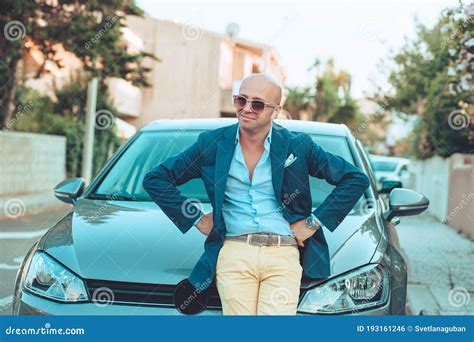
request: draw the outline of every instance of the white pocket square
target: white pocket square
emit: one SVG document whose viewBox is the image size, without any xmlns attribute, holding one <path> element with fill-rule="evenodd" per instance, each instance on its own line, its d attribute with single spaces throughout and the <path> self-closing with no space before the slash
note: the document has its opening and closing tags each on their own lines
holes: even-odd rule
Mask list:
<svg viewBox="0 0 474 342">
<path fill-rule="evenodd" d="M 295 161 L 296 161 L 297 157 L 296 157 L 291 153 L 286 160 L 284 166 L 285 168 L 289 166 Z"/>
</svg>

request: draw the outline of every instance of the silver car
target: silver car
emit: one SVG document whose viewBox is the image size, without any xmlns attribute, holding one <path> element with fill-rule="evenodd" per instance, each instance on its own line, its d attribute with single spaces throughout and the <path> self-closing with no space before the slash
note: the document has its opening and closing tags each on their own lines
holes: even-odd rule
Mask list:
<svg viewBox="0 0 474 342">
<path fill-rule="evenodd" d="M 179 315 L 173 300 L 173 292 L 177 284 L 188 276 L 203 250 L 205 237 L 195 228 L 183 235 L 177 228 L 148 196 L 142 186 L 143 177 L 152 168 L 169 157 L 177 154 L 193 143 L 200 132 L 233 124 L 237 119 L 195 119 L 191 120 L 161 120 L 148 124 L 124 144 L 106 164 L 86 189 L 84 179 L 79 178 L 66 180 L 55 188 L 56 197 L 73 205 L 72 209 L 35 243 L 24 258 L 16 278 L 13 308 L 13 315 Z M 368 158 L 362 146 L 344 125 L 298 121 L 276 121 L 291 130 L 308 133 L 323 148 L 346 159 L 364 171 L 372 184 L 354 208 L 334 232 L 324 231 L 330 251 L 331 277 L 322 279 L 302 278 L 298 313 L 327 315 L 340 314 L 392 315 L 406 314 L 407 264 L 400 250 L 395 225 L 398 221 L 397 216 L 418 214 L 428 207 L 428 200 L 422 195 L 411 190 L 396 188 L 383 190 L 390 193 L 388 206 L 379 196 Z M 195 179 L 179 187 L 183 195 L 196 201 L 204 212 L 212 212 L 202 181 Z M 317 207 L 334 187 L 321 179 L 311 178 L 313 209 Z M 207 309 L 200 314 L 221 315 L 221 303 L 214 283 L 211 287 Z"/>
<path fill-rule="evenodd" d="M 375 155 L 369 155 L 376 180 L 381 187 L 384 181 L 395 181 L 400 182 L 404 187 L 409 181 L 409 172 L 410 160 L 405 158 L 394 157 Z"/>
</svg>

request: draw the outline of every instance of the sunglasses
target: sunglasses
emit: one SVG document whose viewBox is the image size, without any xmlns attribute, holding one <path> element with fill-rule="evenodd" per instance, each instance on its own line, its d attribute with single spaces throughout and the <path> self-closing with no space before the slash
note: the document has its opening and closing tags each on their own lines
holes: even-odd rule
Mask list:
<svg viewBox="0 0 474 342">
<path fill-rule="evenodd" d="M 259 114 L 263 112 L 266 106 L 267 107 L 271 107 L 273 108 L 278 106 L 279 105 L 263 102 L 265 101 L 259 100 L 250 100 L 247 98 L 243 96 L 239 95 L 234 95 L 233 97 L 233 101 L 234 105 L 237 110 L 240 110 L 246 107 L 248 101 L 249 103 L 250 101 L 250 107 L 253 112 Z"/>
</svg>

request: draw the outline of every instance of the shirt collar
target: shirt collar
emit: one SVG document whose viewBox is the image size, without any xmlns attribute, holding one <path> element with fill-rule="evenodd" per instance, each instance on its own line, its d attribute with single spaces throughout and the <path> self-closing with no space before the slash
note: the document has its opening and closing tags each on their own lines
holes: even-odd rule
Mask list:
<svg viewBox="0 0 474 342">
<path fill-rule="evenodd" d="M 264 142 L 264 146 L 265 148 L 269 147 L 270 143 L 271 143 L 271 139 L 273 126 L 273 120 L 269 131 L 266 137 Z M 236 135 L 235 144 L 239 143 L 240 123 L 240 121 L 237 126 L 237 130 Z"/>
</svg>

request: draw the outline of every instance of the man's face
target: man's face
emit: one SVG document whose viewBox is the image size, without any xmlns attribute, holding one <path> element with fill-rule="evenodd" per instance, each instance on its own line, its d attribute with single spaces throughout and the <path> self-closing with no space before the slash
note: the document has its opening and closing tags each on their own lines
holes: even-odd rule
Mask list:
<svg viewBox="0 0 474 342">
<path fill-rule="evenodd" d="M 263 78 L 251 78 L 243 81 L 238 94 L 248 99 L 248 100 L 244 108 L 240 109 L 236 109 L 236 114 L 242 129 L 252 131 L 256 131 L 268 127 L 273 119 L 277 116 L 280 109 L 278 96 L 279 89 L 271 82 Z M 266 106 L 261 113 L 256 113 L 251 107 L 250 100 L 259 100 L 275 106 Z"/>
</svg>

